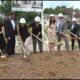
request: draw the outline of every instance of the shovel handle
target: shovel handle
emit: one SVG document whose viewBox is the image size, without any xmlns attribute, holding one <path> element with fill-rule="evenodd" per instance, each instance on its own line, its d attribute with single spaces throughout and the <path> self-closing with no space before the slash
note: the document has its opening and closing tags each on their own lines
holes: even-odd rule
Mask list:
<svg viewBox="0 0 80 80">
<path fill-rule="evenodd" d="M 69 33 L 71 34 L 76 37 L 76 38 L 80 40 L 80 38 L 71 32 Z"/>
</svg>

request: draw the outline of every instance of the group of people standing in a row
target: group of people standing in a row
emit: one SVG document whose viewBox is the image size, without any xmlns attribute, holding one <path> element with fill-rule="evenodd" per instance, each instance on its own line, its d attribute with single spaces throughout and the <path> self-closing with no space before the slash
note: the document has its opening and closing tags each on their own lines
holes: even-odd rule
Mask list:
<svg viewBox="0 0 80 80">
<path fill-rule="evenodd" d="M 19 34 L 21 38 L 23 47 L 24 47 L 25 53 L 26 51 L 29 56 L 30 54 L 29 48 L 28 46 L 32 38 L 33 44 L 33 52 L 36 53 L 36 46 L 37 42 L 38 42 L 40 53 L 43 52 L 43 44 L 39 39 L 43 40 L 42 39 L 42 25 L 40 23 L 40 18 L 39 16 L 35 17 L 35 18 L 32 24 L 28 25 L 27 24 L 25 18 L 21 18 L 19 22 L 19 27 L 17 28 L 14 19 L 15 21 L 15 13 L 13 12 L 12 11 L 6 19 L 5 18 L 3 25 L 1 22 L 0 25 L 0 48 L 2 52 L 2 53 L 6 53 L 8 55 L 15 55 L 15 36 Z M 80 30 L 79 32 L 80 25 L 75 22 L 77 21 L 76 18 L 72 18 L 72 21 L 70 25 L 68 26 L 65 19 L 64 18 L 63 14 L 61 13 L 59 13 L 58 18 L 58 19 L 57 21 L 54 14 L 51 14 L 50 16 L 49 25 L 47 25 L 47 35 L 49 43 L 49 48 L 51 52 L 56 44 L 58 46 L 58 50 L 60 50 L 60 46 L 62 45 L 61 39 L 63 38 L 64 39 L 67 50 L 69 50 L 69 44 L 67 36 L 64 34 L 66 34 L 66 30 L 68 29 L 75 35 L 70 34 L 71 38 L 72 46 L 72 50 L 74 50 L 74 43 L 75 39 L 77 39 L 79 46 L 79 50 L 80 48 L 80 39 L 76 38 L 74 35 L 78 36 L 79 37 L 80 37 L 79 34 Z M 32 33 L 29 32 L 28 29 L 29 28 L 32 27 Z M 4 33 L 5 31 L 5 35 L 4 37 Z M 39 38 L 36 38 L 37 37 Z"/>
<path fill-rule="evenodd" d="M 2 24 L 0 21 L 0 47 L 1 51 L 5 56 L 7 53 L 8 56 L 13 55 L 15 55 L 15 50 L 16 38 L 15 40 L 16 35 L 18 35 L 19 34 L 21 38 L 22 42 L 23 48 L 27 53 L 29 55 L 30 54 L 29 47 L 28 46 L 32 38 L 33 44 L 33 52 L 36 53 L 36 47 L 37 41 L 39 45 L 39 49 L 41 53 L 43 51 L 43 47 L 42 42 L 35 38 L 32 34 L 33 34 L 41 39 L 42 39 L 42 25 L 40 23 L 40 17 L 38 16 L 36 16 L 33 22 L 34 23 L 32 23 L 28 26 L 26 22 L 25 18 L 22 18 L 20 19 L 18 29 L 15 23 L 15 13 L 13 12 L 11 12 L 7 18 L 6 18 Z M 29 32 L 28 29 L 29 28 L 31 27 L 32 29 L 32 33 Z M 5 37 L 4 35 L 5 32 Z"/>
<path fill-rule="evenodd" d="M 50 44 L 50 52 L 52 47 L 52 50 L 55 43 L 55 46 L 58 42 L 58 46 L 57 44 L 58 48 L 57 46 L 58 50 L 60 50 L 60 45 L 61 47 L 62 43 L 60 43 L 62 38 L 64 39 L 65 43 L 65 45 L 68 52 L 69 50 L 69 42 L 68 37 L 71 38 L 71 46 L 73 51 L 74 49 L 75 39 L 77 39 L 79 47 L 80 50 L 80 38 L 79 40 L 80 34 L 79 36 L 80 30 L 80 26 L 77 22 L 76 18 L 75 17 L 73 18 L 72 19 L 71 23 L 69 24 L 68 25 L 62 13 L 60 13 L 59 12 L 58 17 L 57 21 L 54 14 L 51 14 L 50 17 L 49 25 L 47 25 L 47 27 L 48 31 L 47 29 L 48 33 L 48 37 Z M 70 36 L 66 34 L 69 33 L 70 33 Z"/>
</svg>

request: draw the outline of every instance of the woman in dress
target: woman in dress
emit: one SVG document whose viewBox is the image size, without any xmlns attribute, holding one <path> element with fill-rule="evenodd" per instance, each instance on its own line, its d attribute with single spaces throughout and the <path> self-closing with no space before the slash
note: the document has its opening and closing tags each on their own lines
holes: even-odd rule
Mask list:
<svg viewBox="0 0 80 80">
<path fill-rule="evenodd" d="M 56 25 L 55 24 L 56 22 L 54 14 L 52 14 L 50 15 L 49 26 L 47 28 L 48 37 L 49 43 L 49 48 L 51 53 L 52 51 L 53 50 L 55 45 L 57 44 L 56 33 Z"/>
</svg>

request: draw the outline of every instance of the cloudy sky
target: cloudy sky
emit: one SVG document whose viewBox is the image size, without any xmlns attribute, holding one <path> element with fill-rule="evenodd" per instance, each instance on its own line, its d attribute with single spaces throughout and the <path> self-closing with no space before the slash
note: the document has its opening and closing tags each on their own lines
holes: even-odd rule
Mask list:
<svg viewBox="0 0 80 80">
<path fill-rule="evenodd" d="M 60 6 L 64 5 L 68 7 L 72 7 L 73 4 L 73 8 L 79 8 L 80 10 L 80 1 L 44 1 L 43 4 L 44 4 L 44 8 L 51 8 L 49 7 L 55 8 L 56 6 Z"/>
</svg>

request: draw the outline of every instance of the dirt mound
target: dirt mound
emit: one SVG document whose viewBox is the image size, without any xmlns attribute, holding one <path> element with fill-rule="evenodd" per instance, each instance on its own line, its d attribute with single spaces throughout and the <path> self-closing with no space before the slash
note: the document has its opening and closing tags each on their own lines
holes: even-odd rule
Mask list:
<svg viewBox="0 0 80 80">
<path fill-rule="evenodd" d="M 2 60 L 0 60 L 0 79 L 80 79 L 80 51 L 62 51 L 60 52 L 56 51 L 52 53 L 46 52 L 41 53 L 33 54 L 29 57 L 25 59 L 23 58 L 22 54 L 16 54 L 15 56 L 11 57 L 10 57 L 4 61 Z"/>
</svg>

